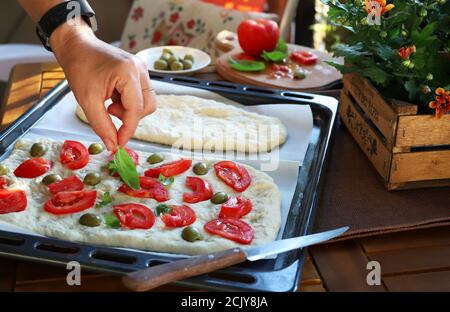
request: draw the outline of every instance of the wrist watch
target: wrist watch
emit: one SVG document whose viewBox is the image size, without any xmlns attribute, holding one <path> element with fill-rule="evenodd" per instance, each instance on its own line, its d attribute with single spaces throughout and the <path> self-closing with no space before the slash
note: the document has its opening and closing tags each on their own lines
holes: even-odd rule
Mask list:
<svg viewBox="0 0 450 312">
<path fill-rule="evenodd" d="M 86 0 L 75 0 L 71 1 L 67 1 L 59 4 L 47 11 L 37 24 L 36 29 L 37 35 L 46 49 L 52 51 L 50 44 L 50 37 L 55 30 L 61 25 L 67 22 L 71 21 L 75 22 L 75 18 L 80 17 L 95 31 L 97 27 L 97 23 L 95 17 L 95 13 Z"/>
</svg>

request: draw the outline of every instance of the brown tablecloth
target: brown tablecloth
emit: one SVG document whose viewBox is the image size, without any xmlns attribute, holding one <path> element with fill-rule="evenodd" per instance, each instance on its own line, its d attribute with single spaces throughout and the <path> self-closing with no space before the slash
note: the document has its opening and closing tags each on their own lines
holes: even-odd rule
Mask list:
<svg viewBox="0 0 450 312">
<path fill-rule="evenodd" d="M 316 214 L 315 225 L 315 231 L 322 231 L 346 225 L 350 226 L 350 230 L 339 240 L 406 230 L 446 225 L 450 224 L 450 187 L 397 191 L 386 191 L 378 174 L 344 126 L 340 124 L 335 133 L 335 139 L 330 150 L 329 161 L 324 179 L 324 186 Z"/>
</svg>

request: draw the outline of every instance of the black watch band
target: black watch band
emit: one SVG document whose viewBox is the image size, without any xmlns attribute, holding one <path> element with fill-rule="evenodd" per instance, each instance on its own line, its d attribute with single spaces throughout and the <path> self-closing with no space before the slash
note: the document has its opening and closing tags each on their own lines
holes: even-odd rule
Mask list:
<svg viewBox="0 0 450 312">
<path fill-rule="evenodd" d="M 67 22 L 71 19 L 81 16 L 95 32 L 97 26 L 94 12 L 86 0 L 73 0 L 61 3 L 55 6 L 45 13 L 43 17 L 39 21 L 36 28 L 36 32 L 43 45 L 47 50 L 52 51 L 50 44 L 50 37 L 55 30 L 61 25 Z"/>
</svg>

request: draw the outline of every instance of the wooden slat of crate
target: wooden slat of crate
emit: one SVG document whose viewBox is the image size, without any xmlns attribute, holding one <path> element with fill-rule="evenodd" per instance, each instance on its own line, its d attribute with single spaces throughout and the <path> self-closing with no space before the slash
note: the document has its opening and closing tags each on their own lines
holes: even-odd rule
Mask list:
<svg viewBox="0 0 450 312">
<path fill-rule="evenodd" d="M 400 116 L 397 128 L 396 146 L 401 147 L 412 147 L 436 145 L 450 145 L 450 115 L 443 115 L 440 119 L 436 119 L 433 115 L 416 115 L 414 116 Z"/>
<path fill-rule="evenodd" d="M 382 139 L 375 129 L 368 123 L 353 101 L 344 89 L 341 94 L 341 101 L 339 111 L 341 119 L 366 155 L 370 160 L 383 179 L 387 181 L 389 179 L 390 167 L 392 155 L 383 143 Z"/>
<path fill-rule="evenodd" d="M 393 155 L 391 173 L 389 183 L 402 183 L 418 181 L 435 180 L 441 180 L 450 179 L 450 162 L 448 161 L 450 158 L 450 150 L 445 150 L 441 151 L 431 151 L 421 152 L 401 153 Z"/>
<path fill-rule="evenodd" d="M 346 74 L 343 79 L 345 87 L 359 104 L 359 106 L 367 115 L 383 135 L 386 141 L 387 148 L 392 148 L 395 142 L 396 122 L 397 124 L 398 114 L 391 106 L 387 104 L 385 100 L 375 88 L 371 84 L 368 80 L 364 79 L 359 74 Z"/>
</svg>

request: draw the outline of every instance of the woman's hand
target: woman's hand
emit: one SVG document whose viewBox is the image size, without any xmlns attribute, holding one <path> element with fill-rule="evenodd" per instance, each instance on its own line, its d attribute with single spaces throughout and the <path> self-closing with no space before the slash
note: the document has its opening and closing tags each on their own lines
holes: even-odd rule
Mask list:
<svg viewBox="0 0 450 312">
<path fill-rule="evenodd" d="M 103 141 L 109 150 L 115 150 L 118 144 L 123 147 L 133 135 L 140 119 L 150 114 L 156 110 L 156 103 L 155 94 L 152 88 L 145 63 L 137 57 L 97 39 L 87 24 L 83 23 L 79 25 L 73 25 L 65 24 L 61 26 L 52 34 L 50 43 L 58 61 L 64 70 L 68 82 L 78 102 L 83 109 L 93 129 Z M 122 120 L 123 124 L 117 132 L 109 114 L 113 115 Z M 114 101 L 106 110 L 104 103 L 109 98 Z"/>
</svg>

